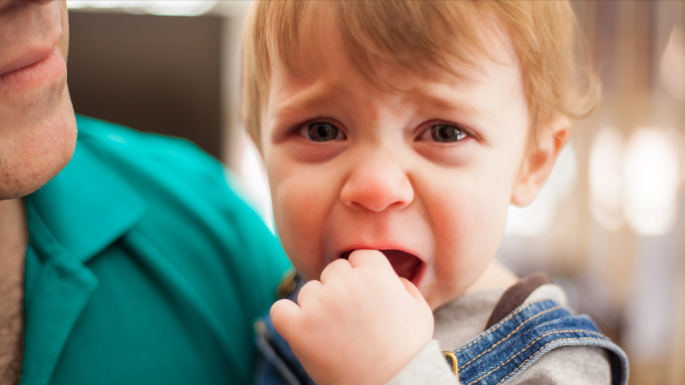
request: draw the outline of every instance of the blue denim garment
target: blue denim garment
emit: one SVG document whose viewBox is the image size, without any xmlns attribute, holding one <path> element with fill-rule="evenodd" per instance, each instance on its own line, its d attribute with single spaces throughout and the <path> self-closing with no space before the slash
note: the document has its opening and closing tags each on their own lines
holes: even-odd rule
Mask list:
<svg viewBox="0 0 685 385">
<path fill-rule="evenodd" d="M 612 385 L 626 385 L 628 377 L 628 363 L 626 354 L 612 341 L 600 333 L 587 315 L 575 316 L 553 300 L 542 300 L 522 305 L 502 320 L 454 351 L 457 358 L 460 384 L 468 385 L 504 384 L 529 367 L 546 353 L 556 348 L 567 346 L 597 346 L 607 350 L 611 367 Z"/>
<path fill-rule="evenodd" d="M 556 348 L 567 346 L 597 346 L 607 350 L 611 367 L 613 385 L 626 385 L 628 377 L 628 363 L 626 354 L 612 341 L 600 333 L 590 318 L 584 315 L 575 316 L 553 300 L 542 300 L 522 305 L 502 320 L 452 352 L 458 359 L 458 372 L 461 385 L 496 385 L 505 384 L 533 364 L 546 353 Z M 276 332 L 268 314 L 256 322 L 258 359 L 256 378 L 256 384 L 263 385 L 287 384 L 292 385 L 310 385 L 314 384 L 292 352 L 286 341 Z M 295 302 L 302 283 L 287 297 Z"/>
</svg>

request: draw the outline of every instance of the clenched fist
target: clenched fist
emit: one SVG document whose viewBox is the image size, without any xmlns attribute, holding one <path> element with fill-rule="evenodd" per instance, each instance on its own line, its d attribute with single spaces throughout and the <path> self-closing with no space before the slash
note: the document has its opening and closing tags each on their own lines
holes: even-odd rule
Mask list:
<svg viewBox="0 0 685 385">
<path fill-rule="evenodd" d="M 387 259 L 379 250 L 355 250 L 347 259 L 338 259 L 327 266 L 321 274 L 321 281 L 310 281 L 302 287 L 298 297 L 298 304 L 288 300 L 280 300 L 271 307 L 271 315 L 275 328 L 288 342 L 294 353 L 315 383 L 322 385 L 334 384 L 377 385 L 386 383 L 404 367 L 431 339 L 433 332 L 433 317 L 430 308 L 417 289 L 411 282 L 397 276 Z"/>
</svg>

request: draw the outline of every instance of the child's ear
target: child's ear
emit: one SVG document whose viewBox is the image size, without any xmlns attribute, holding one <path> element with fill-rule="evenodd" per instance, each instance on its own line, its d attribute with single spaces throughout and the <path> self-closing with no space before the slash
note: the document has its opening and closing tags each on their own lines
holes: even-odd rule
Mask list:
<svg viewBox="0 0 685 385">
<path fill-rule="evenodd" d="M 570 123 L 568 119 L 563 116 L 554 120 L 549 124 L 539 130 L 536 143 L 531 144 L 525 154 L 512 191 L 511 201 L 514 205 L 522 207 L 531 203 L 543 186 L 547 179 L 554 165 L 559 154 L 568 141 L 570 133 Z"/>
</svg>

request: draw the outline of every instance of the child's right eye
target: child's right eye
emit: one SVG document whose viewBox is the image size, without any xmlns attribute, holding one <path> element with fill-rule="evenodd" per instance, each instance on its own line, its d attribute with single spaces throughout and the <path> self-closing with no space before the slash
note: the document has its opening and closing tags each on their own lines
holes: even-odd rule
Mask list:
<svg viewBox="0 0 685 385">
<path fill-rule="evenodd" d="M 302 126 L 299 131 L 299 135 L 307 139 L 317 142 L 323 142 L 335 140 L 344 140 L 346 137 L 343 132 L 338 129 L 335 125 L 327 122 L 318 121 L 309 123 Z"/>
<path fill-rule="evenodd" d="M 438 142 L 445 143 L 456 142 L 462 140 L 466 135 L 462 130 L 457 127 L 443 124 L 431 126 L 430 135 L 434 142 Z"/>
</svg>

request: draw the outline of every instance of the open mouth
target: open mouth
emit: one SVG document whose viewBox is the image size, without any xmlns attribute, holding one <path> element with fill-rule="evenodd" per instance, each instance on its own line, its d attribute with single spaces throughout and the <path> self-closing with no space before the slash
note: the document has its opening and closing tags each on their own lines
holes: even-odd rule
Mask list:
<svg viewBox="0 0 685 385">
<path fill-rule="evenodd" d="M 379 250 L 384 254 L 390 263 L 397 275 L 410 281 L 411 281 L 415 278 L 422 263 L 420 259 L 412 254 L 399 250 Z M 349 255 L 355 250 L 350 250 L 341 254 L 340 258 L 348 259 Z"/>
</svg>

